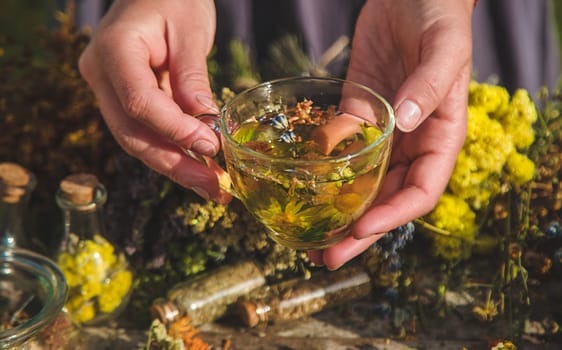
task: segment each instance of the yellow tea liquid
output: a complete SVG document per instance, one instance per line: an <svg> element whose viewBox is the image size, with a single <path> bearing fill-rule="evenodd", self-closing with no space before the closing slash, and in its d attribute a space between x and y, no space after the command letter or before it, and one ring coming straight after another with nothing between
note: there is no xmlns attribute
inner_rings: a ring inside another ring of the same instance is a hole
<svg viewBox="0 0 562 350"><path fill-rule="evenodd" d="M272 231L272 238L283 245L297 249L317 249L329 246L342 239L348 226L371 204L377 193L386 165L383 154L388 151L379 149L384 145L368 148L383 132L376 126L349 115L341 116L332 109L321 110L309 108L303 118L295 117L298 106L293 110L283 113L271 113L247 120L234 130L232 136L239 144L256 152L225 151L226 164L238 197L256 218ZM333 137L325 132L335 126L341 135ZM341 122L336 118L343 118Z"/></svg>

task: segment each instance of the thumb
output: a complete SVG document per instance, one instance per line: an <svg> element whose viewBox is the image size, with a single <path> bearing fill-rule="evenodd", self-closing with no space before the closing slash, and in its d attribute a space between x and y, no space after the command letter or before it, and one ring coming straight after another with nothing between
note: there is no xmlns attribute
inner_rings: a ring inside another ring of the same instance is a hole
<svg viewBox="0 0 562 350"><path fill-rule="evenodd" d="M395 97L394 106L396 113L396 125L402 132L410 132L417 128L431 113L435 111L448 94L456 81L464 79L465 72L470 70L471 58L471 40L451 40L451 32L446 35L438 35L422 49L421 61L400 87Z"/></svg>

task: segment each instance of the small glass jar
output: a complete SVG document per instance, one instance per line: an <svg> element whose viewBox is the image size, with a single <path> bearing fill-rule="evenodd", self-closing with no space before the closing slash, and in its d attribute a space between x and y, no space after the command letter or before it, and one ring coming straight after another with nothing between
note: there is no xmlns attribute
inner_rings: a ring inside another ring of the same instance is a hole
<svg viewBox="0 0 562 350"><path fill-rule="evenodd" d="M239 300L235 306L241 321L248 327L253 327L263 322L299 319L337 305L369 296L373 289L372 279L363 266L346 266L338 270L313 273L310 279L297 279L281 282L275 285L271 285L257 297L250 296Z"/></svg>
<svg viewBox="0 0 562 350"><path fill-rule="evenodd" d="M32 241L26 226L27 220L29 198L36 185L36 179L33 173L27 169L16 163L4 162L0 164L0 246L12 248L17 247L27 249L32 249Z"/></svg>
<svg viewBox="0 0 562 350"><path fill-rule="evenodd" d="M180 317L188 316L195 327L215 320L227 314L233 304L241 297L265 285L265 276L260 267L250 260L244 260L234 264L222 266L214 270L208 271L172 287L168 293L167 298L157 299L152 306L151 310L154 316L164 323L172 322Z"/></svg>
<svg viewBox="0 0 562 350"><path fill-rule="evenodd" d="M132 290L133 274L129 264L123 252L106 238L103 214L103 207L107 198L107 193L105 188L93 174L73 174L62 180L55 199L63 214L64 226L64 237L57 256L57 263L65 275L69 288L69 295L64 309L75 323L89 325L98 325L113 319L123 310L127 303Z"/></svg>
<svg viewBox="0 0 562 350"><path fill-rule="evenodd" d="M1 320L0 331L0 349L11 349L26 350L31 348L32 343L39 342L39 335L49 327L60 314L67 296L68 288L62 272L54 262L44 256L28 250L17 248L0 247L0 316ZM65 334L58 334L59 339Z"/></svg>

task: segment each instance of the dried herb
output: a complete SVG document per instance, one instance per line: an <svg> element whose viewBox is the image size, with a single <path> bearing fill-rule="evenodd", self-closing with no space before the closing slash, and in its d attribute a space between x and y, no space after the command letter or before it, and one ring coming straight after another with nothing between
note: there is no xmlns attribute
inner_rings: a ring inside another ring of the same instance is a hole
<svg viewBox="0 0 562 350"><path fill-rule="evenodd" d="M152 309L162 322L173 322L178 317L187 315L196 326L213 321L225 315L230 305L234 303L237 299L264 285L266 281L262 270L253 261L243 261L230 265L225 265L190 279L173 287L168 293L167 300L159 300L153 305Z"/></svg>
<svg viewBox="0 0 562 350"><path fill-rule="evenodd" d="M238 313L242 321L249 327L255 327L258 323L270 320L275 321L298 319L337 305L369 296L372 291L372 280L364 267L360 266L348 266L332 272L327 271L315 273L308 279L295 279L268 286L266 292L262 291L260 298L242 298L237 304Z"/></svg>
<svg viewBox="0 0 562 350"><path fill-rule="evenodd" d="M69 348L75 332L74 326L68 314L61 312L49 326L42 330L39 339L40 344L44 350L57 350Z"/></svg>
<svg viewBox="0 0 562 350"><path fill-rule="evenodd" d="M18 308L12 312L5 312L0 315L0 331L8 330L17 327L21 325L31 318L25 310L29 304L30 304L34 297L32 294L31 296L24 300L22 304L18 306Z"/></svg>

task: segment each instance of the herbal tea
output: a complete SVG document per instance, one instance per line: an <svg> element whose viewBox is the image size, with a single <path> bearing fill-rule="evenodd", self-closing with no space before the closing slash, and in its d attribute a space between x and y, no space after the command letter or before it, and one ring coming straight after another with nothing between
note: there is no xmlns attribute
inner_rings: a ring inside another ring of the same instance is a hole
<svg viewBox="0 0 562 350"><path fill-rule="evenodd" d="M352 114L338 112L335 106L320 107L313 105L313 101L305 100L290 108L282 108L249 118L232 130L231 136L239 145L253 150L244 156L233 150L225 152L226 162L237 196L256 217L272 231L272 238L282 244L295 249L315 249L327 247L342 239L342 233L374 200L387 164L389 143L384 142L374 145L384 132L376 125Z"/></svg>

